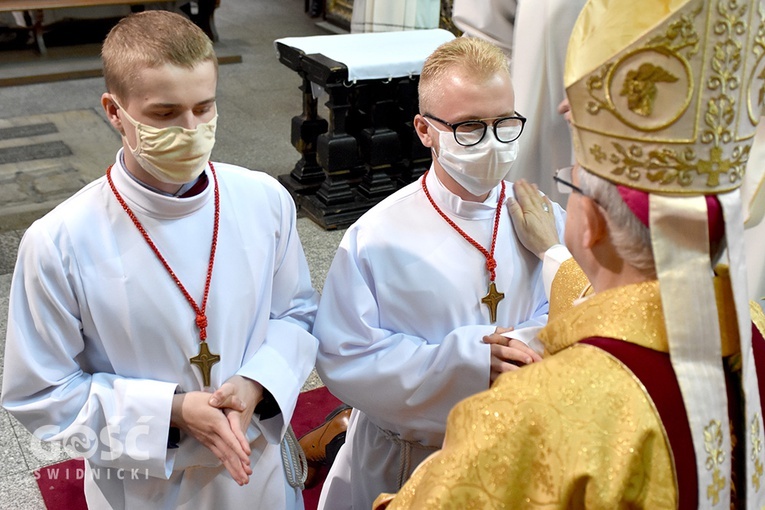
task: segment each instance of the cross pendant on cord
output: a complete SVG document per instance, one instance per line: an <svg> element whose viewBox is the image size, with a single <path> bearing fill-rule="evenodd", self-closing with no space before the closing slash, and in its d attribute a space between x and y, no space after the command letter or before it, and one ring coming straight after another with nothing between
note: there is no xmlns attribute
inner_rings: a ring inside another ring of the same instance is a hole
<svg viewBox="0 0 765 510"><path fill-rule="evenodd" d="M210 386L211 376L211 369L213 365L219 362L221 358L218 354L212 354L210 351L206 341L201 341L199 353L198 355L189 359L192 365L197 365L202 373L204 386L206 387Z"/></svg>
<svg viewBox="0 0 765 510"><path fill-rule="evenodd" d="M494 281L491 281L487 295L481 299L482 303L487 305L489 309L491 323L495 323L497 319L497 308L499 303L505 296L505 294L497 291L496 286Z"/></svg>

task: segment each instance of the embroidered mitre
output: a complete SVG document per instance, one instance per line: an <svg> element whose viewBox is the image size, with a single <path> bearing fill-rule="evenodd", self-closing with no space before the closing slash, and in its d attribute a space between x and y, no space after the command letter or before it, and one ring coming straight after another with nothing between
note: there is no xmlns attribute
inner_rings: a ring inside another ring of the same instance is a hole
<svg viewBox="0 0 765 510"><path fill-rule="evenodd" d="M654 0L637 2L623 1L590 2L583 11L572 33L564 80L571 105L574 144L577 161L588 170L614 182L642 190L662 193L707 194L727 191L740 187L753 137L765 100L765 34L759 2Z"/></svg>
<svg viewBox="0 0 765 510"><path fill-rule="evenodd" d="M715 195L722 207L741 350L746 416L746 497L749 509L765 507L763 424L752 350L743 243L743 211L740 191L755 130L765 103L765 11L759 0L590 0L585 6L573 30L568 49L564 79L572 115L571 128L577 162L588 171L621 186L648 192L649 225L673 367L677 376L689 418L697 464L699 508L728 508L730 503L731 450L726 391L720 343L720 330L711 273L706 195Z"/></svg>

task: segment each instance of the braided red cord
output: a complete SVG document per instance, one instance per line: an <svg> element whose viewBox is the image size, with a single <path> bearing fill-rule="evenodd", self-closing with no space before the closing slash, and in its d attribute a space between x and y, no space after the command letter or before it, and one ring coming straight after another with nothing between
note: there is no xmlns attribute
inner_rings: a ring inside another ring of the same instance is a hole
<svg viewBox="0 0 765 510"><path fill-rule="evenodd" d="M112 165L107 169L106 176L111 189L115 197L138 230L190 304L197 315L195 321L200 331L200 342L204 342L207 337L206 329L207 324L206 310L217 245L220 210L220 201L217 177L212 161L209 163L214 182L214 197L215 203L214 222L211 245L210 256L207 271L203 298L201 306L197 304L170 266L134 213L117 190L111 177Z"/></svg>
<svg viewBox="0 0 765 510"><path fill-rule="evenodd" d="M437 205L430 194L426 184L426 178L429 170L422 176L422 189L433 207L443 219L465 239L485 256L486 260L486 266L490 276L490 281L495 281L497 264L494 255L502 206L505 199L506 189L506 185L504 181L501 182L501 190L496 209L493 232L490 251L488 251L451 220Z"/></svg>

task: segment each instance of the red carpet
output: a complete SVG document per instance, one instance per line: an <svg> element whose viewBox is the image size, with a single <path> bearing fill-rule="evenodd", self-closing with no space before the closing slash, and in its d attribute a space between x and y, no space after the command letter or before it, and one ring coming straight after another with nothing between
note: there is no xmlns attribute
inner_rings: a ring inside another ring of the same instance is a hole
<svg viewBox="0 0 765 510"><path fill-rule="evenodd" d="M34 474L43 497L47 510L87 510L83 489L84 468L82 459L73 459L57 464L38 469ZM323 422L327 414L340 405L340 401L323 387L300 394L295 412L291 423L297 438ZM321 485L303 492L306 510L315 510L321 489Z"/></svg>

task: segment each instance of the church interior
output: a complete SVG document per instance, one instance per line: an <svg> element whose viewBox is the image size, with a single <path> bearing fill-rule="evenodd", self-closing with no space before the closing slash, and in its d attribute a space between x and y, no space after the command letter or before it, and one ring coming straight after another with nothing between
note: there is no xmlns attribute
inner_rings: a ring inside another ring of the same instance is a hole
<svg viewBox="0 0 765 510"><path fill-rule="evenodd" d="M384 198L421 177L431 165L432 152L420 144L411 121L418 109L416 66L442 42L463 34L451 21L452 0L441 0L437 24L410 30L412 39L404 43L424 48L422 56L413 51L410 59L364 75L350 74L345 64L322 54L326 36L352 36L354 0L180 0L149 3L139 0L0 0L0 382L2 377L11 282L20 242L28 226L89 183L102 176L123 143L104 113L100 98L105 90L99 50L104 37L123 16L146 9L167 9L185 14L211 37L219 61L216 103L218 111L216 143L210 158L269 174L287 188L297 207L297 228L310 270L312 286L320 292L346 228ZM7 410L0 408L0 510L61 510L70 508L64 500L52 504L61 485L40 484L41 471L68 461L66 452L52 451L33 437ZM349 46L375 60L408 53L389 50L396 41L381 30L378 39L343 44L338 51L350 53ZM303 387L304 394L325 387L314 369ZM550 181L539 187L565 205ZM66 477L82 478L82 473L71 472Z"/></svg>

